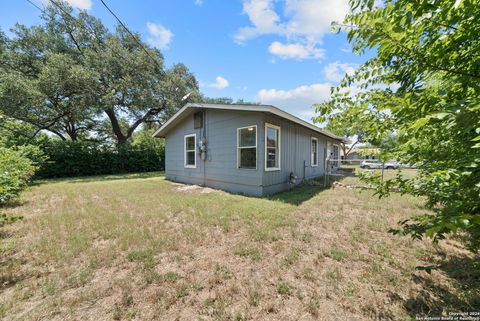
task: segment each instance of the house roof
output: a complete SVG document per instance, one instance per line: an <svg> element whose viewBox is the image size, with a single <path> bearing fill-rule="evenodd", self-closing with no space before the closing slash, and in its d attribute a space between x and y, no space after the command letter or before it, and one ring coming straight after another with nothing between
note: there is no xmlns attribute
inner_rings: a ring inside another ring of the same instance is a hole
<svg viewBox="0 0 480 321"><path fill-rule="evenodd" d="M380 154L381 150L380 148L372 147L360 147L356 148L353 148L350 153L369 154L367 155L374 154Z"/></svg>
<svg viewBox="0 0 480 321"><path fill-rule="evenodd" d="M201 109L214 109L238 111L251 111L269 113L288 120L326 136L344 142L349 142L346 138L335 135L319 127L309 123L278 108L271 105L246 105L224 104L214 104L192 103L188 103L183 107L157 130L153 135L155 137L164 137L167 132L173 128L180 122L195 111Z"/></svg>

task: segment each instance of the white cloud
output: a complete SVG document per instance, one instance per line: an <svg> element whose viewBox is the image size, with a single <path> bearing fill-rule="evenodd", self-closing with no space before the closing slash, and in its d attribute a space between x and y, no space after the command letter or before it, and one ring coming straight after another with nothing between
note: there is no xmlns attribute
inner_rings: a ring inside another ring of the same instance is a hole
<svg viewBox="0 0 480 321"><path fill-rule="evenodd" d="M69 5L75 8L83 10L88 10L91 8L92 4L92 0L65 0ZM50 0L42 0L42 3L44 3L44 5L51 5Z"/></svg>
<svg viewBox="0 0 480 321"><path fill-rule="evenodd" d="M311 41L319 42L325 34L331 31L331 22L336 21L341 22L349 11L349 7L348 0L286 0L285 13L288 17L291 17L286 26L288 35L297 35L304 36Z"/></svg>
<svg viewBox="0 0 480 321"><path fill-rule="evenodd" d="M308 121L314 116L314 112L312 108L312 104L320 103L330 98L330 91L331 85L328 83L317 83L315 84L302 86L289 90L263 89L258 92L256 96L256 100L264 104L271 104L279 107L290 113Z"/></svg>
<svg viewBox="0 0 480 321"><path fill-rule="evenodd" d="M341 63L337 61L333 63L331 63L324 68L324 74L326 79L333 82L340 82L345 75L351 75L354 73L356 68L358 68L358 64L345 63Z"/></svg>
<svg viewBox="0 0 480 321"><path fill-rule="evenodd" d="M151 23L152 22L147 22L147 28L150 35L147 39L150 44L160 49L167 49L173 37L173 33L170 30L159 24Z"/></svg>
<svg viewBox="0 0 480 321"><path fill-rule="evenodd" d="M273 8L273 0L243 0L243 11L249 18L252 25L240 29L235 36L236 42L242 43L252 38L263 34L276 33L280 33L282 28L278 25L280 17L276 13Z"/></svg>
<svg viewBox="0 0 480 321"><path fill-rule="evenodd" d="M200 6L204 5L203 4L203 0L195 0L194 4L195 2L195 5Z"/></svg>
<svg viewBox="0 0 480 321"><path fill-rule="evenodd" d="M250 18L251 26L240 28L235 36L236 42L244 42L254 37L266 34L274 34L284 36L288 39L300 39L306 43L317 44L321 42L323 36L330 31L332 21L342 21L349 10L348 0L284 0L284 9L283 22L280 16L275 10L274 5L274 0L243 0L243 11Z"/></svg>
<svg viewBox="0 0 480 321"><path fill-rule="evenodd" d="M217 78L216 76L216 81L213 83L207 85L207 87L208 87L220 90L227 88L229 85L229 81L226 79L220 76L218 76Z"/></svg>
<svg viewBox="0 0 480 321"><path fill-rule="evenodd" d="M291 58L300 60L307 59L322 59L325 55L325 49L316 48L311 45L304 45L299 43L285 44L276 41L271 44L269 48L269 52L274 55L278 56L283 59L289 59Z"/></svg>

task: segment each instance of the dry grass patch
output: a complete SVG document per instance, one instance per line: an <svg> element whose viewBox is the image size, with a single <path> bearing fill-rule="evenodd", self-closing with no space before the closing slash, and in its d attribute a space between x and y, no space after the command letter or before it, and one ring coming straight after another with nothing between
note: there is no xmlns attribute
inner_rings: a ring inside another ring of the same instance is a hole
<svg viewBox="0 0 480 321"><path fill-rule="evenodd" d="M385 231L399 220L425 211L419 199L397 195L379 201L369 192L343 189L322 190L314 186L303 187L267 198L253 198L216 191L202 193L200 189L178 190L179 186L164 180L162 175L154 173L149 175L128 175L42 182L31 188L20 205L8 209L8 213L26 216L24 220L6 228L2 233L0 317L7 320L131 320L298 320L344 320L405 320L418 314L457 311L480 305L478 275L435 270L430 273L414 270L419 265L466 262L475 258L454 240L447 240L436 248L428 243L390 235Z"/></svg>

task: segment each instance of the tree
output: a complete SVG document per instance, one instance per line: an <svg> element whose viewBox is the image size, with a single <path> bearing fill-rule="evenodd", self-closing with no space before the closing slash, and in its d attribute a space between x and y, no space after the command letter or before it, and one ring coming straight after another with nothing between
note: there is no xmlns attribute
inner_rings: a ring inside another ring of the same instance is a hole
<svg viewBox="0 0 480 321"><path fill-rule="evenodd" d="M104 120L108 119L110 128L117 143L123 145L131 138L135 130L143 123L161 123L183 104L181 99L186 95L199 98L198 84L193 74L182 64L177 64L168 69L164 67L162 53L142 42L138 34L132 34L122 26L118 26L114 32L110 32L99 20L82 10L77 15L66 2L53 0L42 16L44 23L38 26L28 27L20 25L15 26L13 39L8 39L5 52L2 57L5 66L0 73L0 108L6 115L33 125L39 130L48 130L63 139L69 138L74 141L81 137L99 138L108 136L103 131L107 126L100 126L100 133L96 132L98 124L104 124Z"/></svg>
<svg viewBox="0 0 480 321"><path fill-rule="evenodd" d="M382 196L387 196L394 187L405 193L425 197L432 212L400 222L401 227L391 232L411 235L415 238L430 237L437 241L454 232L459 232L472 250L478 251L480 244L480 137L480 61L477 56L480 49L480 25L479 21L480 9L478 1L466 0L453 2L446 0L431 2L402 0L386 1L378 7L374 0L351 0L351 13L337 29L346 31L355 52L361 54L372 48L377 53L360 67L354 75L345 77L340 86L333 89L331 100L316 107L319 114L318 121L327 121L333 117L355 119L367 130L366 134L373 139L381 139L391 133L397 133L398 145L388 146L386 151L404 163L415 164L419 169L418 177L410 179L398 176L379 185L377 191ZM354 94L347 92L353 85L357 87Z"/></svg>
<svg viewBox="0 0 480 321"><path fill-rule="evenodd" d="M329 119L327 124L325 127L326 129L336 135L353 139L353 140L348 147L346 143L342 142L341 145L343 152L344 157L347 157L349 154L357 144L365 142L365 132L362 128L362 124L357 122L356 119L347 118L342 115L332 115Z"/></svg>
<svg viewBox="0 0 480 321"><path fill-rule="evenodd" d="M94 73L82 66L79 53L73 47L72 40L60 33L56 33L48 24L44 26L36 26L29 28L18 24L13 30L14 38L8 40L2 57L3 67L0 71L0 109L8 116L23 121L36 127L38 131L47 130L64 140L68 137L73 141L77 140L81 133L89 130L93 127L95 112L91 107L91 92L95 90L95 77Z"/></svg>

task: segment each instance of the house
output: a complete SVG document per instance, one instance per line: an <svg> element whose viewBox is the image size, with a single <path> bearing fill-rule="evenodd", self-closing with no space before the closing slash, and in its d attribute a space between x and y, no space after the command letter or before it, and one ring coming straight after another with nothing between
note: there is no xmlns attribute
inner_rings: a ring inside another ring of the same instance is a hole
<svg viewBox="0 0 480 321"><path fill-rule="evenodd" d="M381 151L381 149L373 147L359 147L357 148L353 148L350 152L345 159L350 160L357 160L361 159L372 160L378 159L378 157Z"/></svg>
<svg viewBox="0 0 480 321"><path fill-rule="evenodd" d="M166 144L165 174L167 179L177 182L206 186L231 192L257 196L267 195L286 190L306 179L310 179L324 175L326 154L339 159L339 146L343 139L275 107L268 105L234 105L189 103L182 108L161 127L153 136L164 137Z"/></svg>

